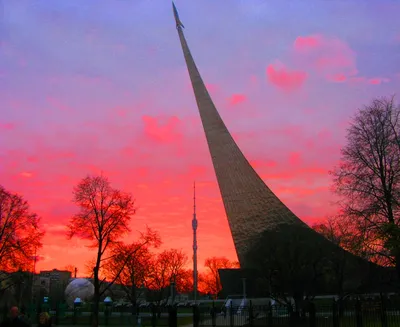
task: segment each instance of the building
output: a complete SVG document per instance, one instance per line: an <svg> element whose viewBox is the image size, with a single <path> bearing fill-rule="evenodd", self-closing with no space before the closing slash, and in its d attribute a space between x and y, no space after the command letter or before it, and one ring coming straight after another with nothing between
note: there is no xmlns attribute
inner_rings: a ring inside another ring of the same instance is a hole
<svg viewBox="0 0 400 327"><path fill-rule="evenodd" d="M47 271L42 271L34 277L33 288L33 299L36 303L38 301L42 302L44 297L48 297L50 302L55 303L59 303L64 301L64 293L65 289L69 282L71 278L71 273L72 272L54 269Z"/></svg>

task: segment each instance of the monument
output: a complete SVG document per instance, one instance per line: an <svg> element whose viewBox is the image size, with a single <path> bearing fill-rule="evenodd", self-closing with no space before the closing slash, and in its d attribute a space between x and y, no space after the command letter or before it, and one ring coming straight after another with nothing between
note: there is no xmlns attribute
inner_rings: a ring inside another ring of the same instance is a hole
<svg viewBox="0 0 400 327"><path fill-rule="evenodd" d="M219 270L221 282L235 286L241 285L240 280L247 280L251 288L257 290L258 286L255 282L257 272L261 272L258 261L251 258L251 251L260 239L264 242L261 246L269 248L278 248L285 243L285 231L292 231L294 236L301 236L302 241L294 240L290 246L297 249L305 250L311 246L318 247L323 257L330 258L334 255L344 256L350 264L346 264L346 270L350 279L360 279L361 274L365 273L365 283L371 289L377 289L381 287L380 278L391 279L391 275L384 269L345 251L337 245L330 242L303 222L276 196L255 171L241 151L226 127L210 96L192 56L183 32L183 26L174 3L172 3L176 26L198 108L219 187L241 269L231 269ZM268 233L275 233L280 234L272 240L264 235ZM376 287L371 285L377 283Z"/></svg>
<svg viewBox="0 0 400 327"><path fill-rule="evenodd" d="M183 32L183 25L173 2L173 10L178 33L183 52L203 126L219 187L224 205L238 258L242 268L247 268L249 264L246 254L254 241L261 233L280 224L292 224L309 229L310 237L321 239L320 235L310 228L303 222L287 207L281 201L269 188L259 176L243 154L229 132L217 110L211 98L199 72L192 56Z"/></svg>

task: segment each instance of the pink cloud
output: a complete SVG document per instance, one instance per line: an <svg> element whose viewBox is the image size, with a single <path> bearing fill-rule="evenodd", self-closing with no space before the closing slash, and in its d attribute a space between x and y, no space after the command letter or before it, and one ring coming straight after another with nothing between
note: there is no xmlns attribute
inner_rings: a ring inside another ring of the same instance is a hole
<svg viewBox="0 0 400 327"><path fill-rule="evenodd" d="M361 84L379 85L381 84L390 82L390 80L389 78L381 77L369 78L362 76L357 76L349 78L349 82L356 85Z"/></svg>
<svg viewBox="0 0 400 327"><path fill-rule="evenodd" d="M368 83L374 85L378 85L383 83L387 83L391 81L389 80L391 79L385 78L375 77L377 78L372 78L368 79Z"/></svg>
<svg viewBox="0 0 400 327"><path fill-rule="evenodd" d="M352 59L342 54L338 54L335 56L325 56L321 57L316 60L315 64L318 70L323 71L334 69L338 69L349 70L348 73L349 75L353 75L357 74L357 70L355 69L355 65L352 60ZM339 73L343 75L345 73Z"/></svg>
<svg viewBox="0 0 400 327"><path fill-rule="evenodd" d="M246 101L247 97L243 94L233 94L228 100L229 104L232 105L237 105Z"/></svg>
<svg viewBox="0 0 400 327"><path fill-rule="evenodd" d="M295 57L301 63L313 69L319 74L325 77L327 80L335 82L344 82L348 77L356 75L358 73L356 65L356 53L351 49L347 43L337 38L328 37L319 34L317 35L301 36L297 37L293 44L293 46Z"/></svg>
<svg viewBox="0 0 400 327"><path fill-rule="evenodd" d="M145 136L152 140L158 143L172 143L181 140L182 135L179 130L181 123L180 119L175 116L166 118L162 117L143 116L142 119L144 123L144 132Z"/></svg>
<svg viewBox="0 0 400 327"><path fill-rule="evenodd" d="M322 37L319 35L311 35L307 36L298 36L294 42L293 46L296 51L306 51L311 49L316 48L321 45L321 41Z"/></svg>
<svg viewBox="0 0 400 327"><path fill-rule="evenodd" d="M0 130L12 130L16 128L14 127L16 127L14 123L0 123Z"/></svg>
<svg viewBox="0 0 400 327"><path fill-rule="evenodd" d="M347 79L346 75L343 74L343 73L340 73L336 74L332 76L327 76L327 78L331 81L339 83L345 82Z"/></svg>
<svg viewBox="0 0 400 327"><path fill-rule="evenodd" d="M277 87L282 89L286 91L293 91L297 89L301 88L308 76L306 72L302 71L294 71L296 70L290 71L285 68L286 67L278 68L274 67L272 64L267 67L266 72L268 81Z"/></svg>

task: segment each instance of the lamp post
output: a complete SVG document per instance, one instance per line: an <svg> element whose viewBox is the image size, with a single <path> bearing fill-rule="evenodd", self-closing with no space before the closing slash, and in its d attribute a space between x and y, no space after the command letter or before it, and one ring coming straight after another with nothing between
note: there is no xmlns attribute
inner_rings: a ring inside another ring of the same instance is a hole
<svg viewBox="0 0 400 327"><path fill-rule="evenodd" d="M32 273L31 288L31 299L33 303L34 301L34 287L36 271L37 252L37 250L36 245L35 248L33 259L33 269Z"/></svg>
<svg viewBox="0 0 400 327"><path fill-rule="evenodd" d="M176 281L175 280L175 276L172 276L170 281L171 295L171 304L169 308L169 316L168 320L169 322L169 326L177 326L177 307L174 306L175 298L175 285Z"/></svg>
<svg viewBox="0 0 400 327"><path fill-rule="evenodd" d="M106 325L108 325L109 313L110 313L109 311L111 306L113 302L111 298L112 297L107 296L104 300L105 310L105 319Z"/></svg>
<svg viewBox="0 0 400 327"><path fill-rule="evenodd" d="M113 301L112 300L108 295L104 300L104 303L106 307L110 307L111 306Z"/></svg>
<svg viewBox="0 0 400 327"><path fill-rule="evenodd" d="M246 300L246 295L247 297L246 292L246 278L242 278L242 282L243 296L244 300Z"/></svg>
<svg viewBox="0 0 400 327"><path fill-rule="evenodd" d="M173 276L170 281L170 285L171 307L174 303L175 297L175 277Z"/></svg>
<svg viewBox="0 0 400 327"><path fill-rule="evenodd" d="M76 299L75 297L74 304L74 308L80 307L82 304L82 302L80 298L78 296Z"/></svg>
<svg viewBox="0 0 400 327"><path fill-rule="evenodd" d="M50 308L49 307L49 298L48 296L44 296L43 299L43 307L45 312L48 312Z"/></svg>
<svg viewBox="0 0 400 327"><path fill-rule="evenodd" d="M141 322L140 307L140 303L138 306L138 302L136 299L136 304L137 308L136 312L137 316L137 327L141 327ZM145 291L145 287L144 283L142 283L140 289L140 294L142 298L144 294L144 299L146 303Z"/></svg>
<svg viewBox="0 0 400 327"><path fill-rule="evenodd" d="M78 296L76 299L75 297L74 304L74 314L73 319L74 324L77 324L77 322L78 308L82 305L82 301Z"/></svg>
<svg viewBox="0 0 400 327"><path fill-rule="evenodd" d="M25 286L24 288L25 284L23 273L21 267L18 272L19 285L18 292L18 306L21 307L22 296Z"/></svg>
<svg viewBox="0 0 400 327"><path fill-rule="evenodd" d="M140 289L140 294L142 298L142 299L145 303L147 302L146 299L146 288L144 284L145 283L142 283Z"/></svg>

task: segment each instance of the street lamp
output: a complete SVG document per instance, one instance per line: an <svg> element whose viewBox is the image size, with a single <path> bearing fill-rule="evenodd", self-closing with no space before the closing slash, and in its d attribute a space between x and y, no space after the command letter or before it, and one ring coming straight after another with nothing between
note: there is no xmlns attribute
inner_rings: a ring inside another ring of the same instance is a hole
<svg viewBox="0 0 400 327"><path fill-rule="evenodd" d="M113 302L111 298L112 297L107 296L104 300L105 308L105 319L106 325L108 325L108 321L110 312L109 309Z"/></svg>
<svg viewBox="0 0 400 327"><path fill-rule="evenodd" d="M171 305L175 304L174 303L175 297L175 277L173 277L175 276L171 277L170 284L171 301Z"/></svg>
<svg viewBox="0 0 400 327"><path fill-rule="evenodd" d="M139 306L136 300L136 306L138 307L137 312L137 327L141 327L141 321L140 308L140 304ZM144 283L142 283L140 289L140 295L143 299L144 297L144 302L146 302L145 291L145 287Z"/></svg>
<svg viewBox="0 0 400 327"><path fill-rule="evenodd" d="M145 283L142 283L140 289L140 294L143 302L146 302L146 288L144 284Z"/></svg>
<svg viewBox="0 0 400 327"><path fill-rule="evenodd" d="M76 299L75 297L74 303L74 307L80 307L82 305L82 301L78 296Z"/></svg>
<svg viewBox="0 0 400 327"><path fill-rule="evenodd" d="M243 295L243 299L246 300L246 294L247 296L246 291L246 278L242 278L242 285Z"/></svg>
<svg viewBox="0 0 400 327"><path fill-rule="evenodd" d="M77 324L78 308L81 307L82 303L82 300L78 297L76 298L75 298L74 302L74 306L73 323L76 324Z"/></svg>
<svg viewBox="0 0 400 327"><path fill-rule="evenodd" d="M112 300L108 295L104 300L104 303L106 307L110 307L111 306L113 301Z"/></svg>

